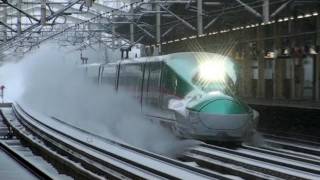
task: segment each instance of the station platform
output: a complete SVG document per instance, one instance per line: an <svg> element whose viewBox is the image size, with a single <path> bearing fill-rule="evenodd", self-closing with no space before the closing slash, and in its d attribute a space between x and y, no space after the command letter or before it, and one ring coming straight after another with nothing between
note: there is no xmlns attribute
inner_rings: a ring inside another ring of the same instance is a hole
<svg viewBox="0 0 320 180"><path fill-rule="evenodd" d="M0 108L4 108L11 107L12 103L7 102L5 103L0 103Z"/></svg>
<svg viewBox="0 0 320 180"><path fill-rule="evenodd" d="M305 109L316 110L320 110L320 102L315 101L311 100L297 100L279 99L267 99L249 98L243 98L244 101L250 105L259 106L263 106L282 107L294 108Z"/></svg>
<svg viewBox="0 0 320 180"><path fill-rule="evenodd" d="M298 100L276 99L256 99L242 98L247 103L254 109L258 111L260 115L259 117L258 130L272 134L285 136L308 140L318 142L320 142L320 130L319 132L320 123L319 119L320 115L320 102L309 100Z"/></svg>

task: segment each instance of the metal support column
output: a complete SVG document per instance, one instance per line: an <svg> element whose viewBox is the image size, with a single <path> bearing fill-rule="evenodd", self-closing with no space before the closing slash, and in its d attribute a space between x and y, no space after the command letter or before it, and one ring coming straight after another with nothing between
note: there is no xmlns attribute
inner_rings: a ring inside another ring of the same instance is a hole
<svg viewBox="0 0 320 180"><path fill-rule="evenodd" d="M265 98L265 68L264 51L264 39L263 41L264 33L263 29L260 25L258 28L257 26L257 40L258 38L257 45L257 52L258 68L258 72L257 93L257 97L260 98Z"/></svg>
<svg viewBox="0 0 320 180"><path fill-rule="evenodd" d="M7 23L7 7L4 3L2 6L1 14L3 14L3 16L1 20L2 22ZM1 29L2 31L3 42L7 42L7 28L3 26L2 27Z"/></svg>
<svg viewBox="0 0 320 180"><path fill-rule="evenodd" d="M297 59L297 56L291 52L292 60L291 58L290 65L290 97L291 99L295 99L296 97L296 82L295 67ZM296 21L297 20L292 20L294 21L289 21L288 26L288 31L290 34L294 34L295 33ZM290 44L291 49L293 49L295 46L295 38L291 38L290 41L291 41Z"/></svg>
<svg viewBox="0 0 320 180"><path fill-rule="evenodd" d="M158 55L162 54L161 53L161 14L160 12L161 8L159 4L156 4L156 13L157 11L156 18L156 42L158 49L157 47L158 51Z"/></svg>
<svg viewBox="0 0 320 180"><path fill-rule="evenodd" d="M264 0L263 3L263 20L264 22L268 22L269 20L269 0Z"/></svg>
<svg viewBox="0 0 320 180"><path fill-rule="evenodd" d="M133 3L132 5L133 0L131 0L130 9L130 15L131 13L130 21L131 19L130 28L130 40L131 44L133 44L135 40L134 39L134 22L133 24L134 16L134 10Z"/></svg>
<svg viewBox="0 0 320 180"><path fill-rule="evenodd" d="M115 43L116 45L115 40L116 38L115 37L116 33L114 19L114 13L113 11L111 16L113 17L111 17L112 21L112 26L111 24L112 28L111 26L112 30L112 51L116 50L115 49Z"/></svg>
<svg viewBox="0 0 320 180"><path fill-rule="evenodd" d="M278 56L280 51L280 47L281 43L279 33L279 26L276 22L273 26L274 30L274 34L275 38L274 43L274 51L276 55L275 59L273 60L275 61L274 66L273 80L274 92L274 98L277 99L283 99L283 81L284 77L283 77L285 72L284 71L284 61L283 59L279 59Z"/></svg>
<svg viewBox="0 0 320 180"><path fill-rule="evenodd" d="M198 35L202 35L203 33L203 1L201 0L197 0L197 27Z"/></svg>
<svg viewBox="0 0 320 180"><path fill-rule="evenodd" d="M245 90L244 91L244 96L247 97L252 97L252 79L253 75L252 68L252 59L251 55L248 55L248 52L251 50L249 49L248 44L243 52L245 54L241 55L243 56L243 65L244 75L243 82Z"/></svg>
<svg viewBox="0 0 320 180"><path fill-rule="evenodd" d="M243 97L245 97L245 91L246 93L245 88L246 88L245 85L246 79L245 81L245 76L244 65L245 67L244 60L244 54L243 50L240 50L238 53L238 61L240 66L239 73L240 77L239 82L239 95Z"/></svg>
<svg viewBox="0 0 320 180"><path fill-rule="evenodd" d="M22 30L21 23L21 13L19 10L17 13L17 34L20 35L21 35ZM21 9L22 4L22 0L17 0L17 8L20 9Z"/></svg>
<svg viewBox="0 0 320 180"><path fill-rule="evenodd" d="M317 54L316 57L315 62L316 60L315 67L315 90L314 88L315 94L314 92L315 96L315 100L318 101L320 100L320 54Z"/></svg>
<svg viewBox="0 0 320 180"><path fill-rule="evenodd" d="M315 96L315 100L318 101L320 100L320 52L317 52L315 62L316 62L315 65L315 90L314 88L315 94L314 92ZM317 28L316 40L316 44L319 48L320 44L320 18L318 15L317 17L317 25L316 29Z"/></svg>
<svg viewBox="0 0 320 180"><path fill-rule="evenodd" d="M46 0L41 0L41 18L40 22L41 20L41 25L43 25L43 27L46 23Z"/></svg>

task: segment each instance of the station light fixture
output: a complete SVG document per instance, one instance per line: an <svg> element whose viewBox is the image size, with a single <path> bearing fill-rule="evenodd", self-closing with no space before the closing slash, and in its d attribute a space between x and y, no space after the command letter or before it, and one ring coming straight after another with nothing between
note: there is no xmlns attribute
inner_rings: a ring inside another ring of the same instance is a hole
<svg viewBox="0 0 320 180"><path fill-rule="evenodd" d="M282 56L289 56L290 54L290 49L288 48L284 48L283 50L282 48L281 55Z"/></svg>
<svg viewBox="0 0 320 180"><path fill-rule="evenodd" d="M264 57L266 59L274 59L276 57L276 53L273 51L268 51Z"/></svg>
<svg viewBox="0 0 320 180"><path fill-rule="evenodd" d="M277 20L274 20L266 22L259 23L247 25L245 26L234 27L230 29L226 29L215 32L211 32L206 34L202 34L197 36L195 35L174 40L168 41L167 44L171 43L185 40L189 39L193 39L199 37L204 37L210 35L215 35L221 33L221 34L224 33L231 31L241 30L261 26L272 24L278 22L283 22L291 20L293 20L296 18L293 16L289 16L291 17L284 17ZM303 15L299 15L295 17L298 19L300 19L314 16L318 16L320 14L317 12L312 12L314 13L308 13ZM265 56L265 58L275 58L276 54L275 52L268 52ZM315 53L318 51L314 50L313 53Z"/></svg>
<svg viewBox="0 0 320 180"><path fill-rule="evenodd" d="M310 47L309 50L309 54L314 55L318 54L315 48L316 47Z"/></svg>
<svg viewBox="0 0 320 180"><path fill-rule="evenodd" d="M311 17L313 15L309 14L305 14L304 17Z"/></svg>

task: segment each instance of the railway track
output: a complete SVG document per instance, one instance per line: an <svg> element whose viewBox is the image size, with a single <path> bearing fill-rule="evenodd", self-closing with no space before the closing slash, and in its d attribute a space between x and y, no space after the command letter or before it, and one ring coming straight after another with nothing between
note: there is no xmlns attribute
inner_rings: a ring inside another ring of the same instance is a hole
<svg viewBox="0 0 320 180"><path fill-rule="evenodd" d="M290 152L282 150L281 148L269 146L263 147L255 147L244 144L240 147L233 149L207 144L203 144L199 147L193 148L184 155L183 159L189 161L196 161L201 167L208 168L213 168L217 169L221 172L228 171L228 169L232 169L229 173L239 176L245 179L320 179L320 157L318 156L296 152Z"/></svg>
<svg viewBox="0 0 320 180"><path fill-rule="evenodd" d="M304 153L306 154L320 156L320 143L311 141L309 140L303 140L295 138L268 134L263 134L267 143L272 146L278 147L278 149L287 150L288 153L290 151Z"/></svg>
<svg viewBox="0 0 320 180"><path fill-rule="evenodd" d="M38 141L42 141L46 147L56 151L56 154L61 156L63 161L70 161L68 166L76 165L71 172L75 177L79 176L85 179L190 179L237 179L241 178L246 179L320 179L320 156L307 151L301 152L294 150L283 148L284 144L289 143L293 146L308 148L312 144L302 144L302 142L288 142L283 139L279 138L266 139L269 145L264 147L255 147L243 144L241 147L233 148L228 148L204 143L185 152L179 160L175 160L133 147L127 144L118 142L98 136L69 125L54 117L50 118L51 123L49 127L45 122L40 121L20 107L19 105L14 105L13 110L17 119L9 121L14 130L21 134L24 131L32 134L33 138L37 137ZM76 138L64 132L72 134L78 134ZM7 116L10 116L10 112L7 112ZM74 175L75 171L79 174Z"/></svg>
<svg viewBox="0 0 320 180"><path fill-rule="evenodd" d="M40 179L44 179L48 180L53 179L72 179L60 173L59 174L53 166L41 157L33 152L30 148L26 147L22 141L12 134L8 126L4 123L2 111L0 111L0 151L2 156L3 156L2 152L9 156L12 160L16 162L20 165L22 169L26 169L29 173L23 173L22 176L26 177L18 177L21 176L20 174L16 178L14 174L9 177L6 177L7 172L2 172L2 178L9 178ZM9 166L14 163L5 161L2 157L2 164L4 163ZM9 169L10 173L13 172L24 172L16 169ZM11 166L12 168L16 168L20 169L20 166Z"/></svg>
<svg viewBox="0 0 320 180"><path fill-rule="evenodd" d="M15 115L18 120L13 120L10 122L16 132L18 129L17 124L20 123L33 133L33 135L38 137L53 149L58 149L57 151L64 155L66 159L71 159L78 163L83 169L88 171L92 174L96 175L95 179L103 178L122 179L230 179L229 177L212 171L188 165L182 162L139 149L134 147L97 136L64 123L56 118L51 118L51 121L56 123L52 126L63 127L58 130L54 128L50 127L39 121L25 111L20 106L16 105L13 108ZM63 132L68 132L72 134L77 134L80 135L76 138L69 135Z"/></svg>

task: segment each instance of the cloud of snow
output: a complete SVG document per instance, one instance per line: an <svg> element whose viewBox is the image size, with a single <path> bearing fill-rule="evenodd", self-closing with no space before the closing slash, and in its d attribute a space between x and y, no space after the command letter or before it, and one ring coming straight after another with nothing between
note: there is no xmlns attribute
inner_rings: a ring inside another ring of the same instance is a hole
<svg viewBox="0 0 320 180"><path fill-rule="evenodd" d="M46 115L55 117L65 121L70 124L101 136L118 140L158 153L173 156L190 146L196 143L192 141L185 141L177 139L169 130L151 122L144 117L140 111L140 105L135 100L123 93L116 93L113 88L107 85L98 85L95 82L97 77L88 76L88 72L83 68L79 67L80 60L79 55L79 51L75 52L64 48L59 48L52 44L46 44L41 46L38 50L26 56L20 63L12 65L6 65L0 69L0 73L6 74L7 79L8 93L12 90L12 99L22 101L31 108ZM88 59L98 59L93 52Z"/></svg>

